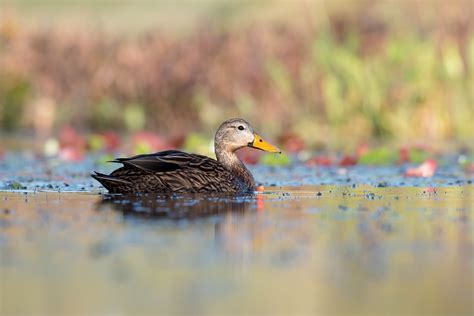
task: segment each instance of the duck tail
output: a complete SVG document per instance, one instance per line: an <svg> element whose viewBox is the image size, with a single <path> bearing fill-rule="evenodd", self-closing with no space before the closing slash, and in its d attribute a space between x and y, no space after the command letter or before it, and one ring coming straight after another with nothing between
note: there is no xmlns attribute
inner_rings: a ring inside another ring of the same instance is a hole
<svg viewBox="0 0 474 316"><path fill-rule="evenodd" d="M130 185L130 182L113 176L104 174L95 171L94 170L95 174L91 174L91 177L98 181L100 183L110 192L115 192L117 188Z"/></svg>

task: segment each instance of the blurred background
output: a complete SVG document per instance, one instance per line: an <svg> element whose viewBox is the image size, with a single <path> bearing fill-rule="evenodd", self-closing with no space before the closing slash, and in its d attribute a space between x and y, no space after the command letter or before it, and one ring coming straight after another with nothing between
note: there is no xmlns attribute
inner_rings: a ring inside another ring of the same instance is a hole
<svg viewBox="0 0 474 316"><path fill-rule="evenodd" d="M18 139L18 135L38 137L43 151L53 151L55 144L47 141L58 137L67 143L76 134L102 135L84 140L89 148L99 147L125 137L146 139L150 145L135 152L174 147L196 147L191 144L211 139L216 128L224 119L237 116L248 119L261 134L291 150L302 148L341 150L354 150L361 144L455 144L472 147L474 131L474 4L471 0L439 1L418 0L378 1L305 1L261 0L257 1L217 0L146 1L82 0L3 0L1 6L0 39L0 129L4 140ZM7 149L18 142L7 141Z"/></svg>

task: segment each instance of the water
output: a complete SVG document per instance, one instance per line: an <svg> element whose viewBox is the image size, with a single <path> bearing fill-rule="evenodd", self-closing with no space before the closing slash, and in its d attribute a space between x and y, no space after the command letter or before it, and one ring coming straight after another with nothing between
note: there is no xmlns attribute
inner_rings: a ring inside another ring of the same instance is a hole
<svg viewBox="0 0 474 316"><path fill-rule="evenodd" d="M471 178L452 165L445 165L431 179L412 179L401 176L404 167L309 168L302 166L280 168L254 167L252 171L265 187L264 191L251 196L150 195L135 197L114 197L101 194L98 184L88 177L90 170L105 170L91 159L78 164L62 164L52 161L39 161L32 157L17 159L7 155L0 171L0 287L0 314L13 314L108 314L179 314L194 315L267 314L274 315L331 314L452 315L473 313L474 275L473 219L474 189ZM13 181L19 181L22 187L12 190Z"/></svg>
<svg viewBox="0 0 474 316"><path fill-rule="evenodd" d="M468 185L439 188L390 188L325 186L309 187L278 187L252 197L227 198L223 197L149 196L123 201L90 193L24 192L2 192L0 249L1 253L1 311L5 314L214 314L380 314L468 314L473 312L473 186Z"/></svg>

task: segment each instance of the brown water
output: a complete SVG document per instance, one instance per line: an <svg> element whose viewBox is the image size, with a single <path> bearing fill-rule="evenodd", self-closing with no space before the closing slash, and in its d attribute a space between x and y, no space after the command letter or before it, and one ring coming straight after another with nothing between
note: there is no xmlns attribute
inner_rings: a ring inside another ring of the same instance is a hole
<svg viewBox="0 0 474 316"><path fill-rule="evenodd" d="M474 191L471 185L432 189L426 188L393 188L317 186L275 188L257 196L236 198L187 196L158 197L152 196L131 200L103 199L101 195L91 194L45 192L41 193L9 192L0 193L0 252L0 314L105 314L109 315L166 314L211 314L220 315L241 314L371 314L376 315L469 314L474 311L472 300L474 289L473 217Z"/></svg>

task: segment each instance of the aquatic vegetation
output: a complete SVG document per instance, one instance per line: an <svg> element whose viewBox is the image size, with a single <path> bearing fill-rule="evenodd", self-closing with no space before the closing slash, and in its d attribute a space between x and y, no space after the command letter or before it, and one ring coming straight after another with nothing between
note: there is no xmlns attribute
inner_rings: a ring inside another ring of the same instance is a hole
<svg viewBox="0 0 474 316"><path fill-rule="evenodd" d="M370 150L365 153L358 159L361 164L372 165L390 165L394 164L398 161L399 155L398 151L394 150L384 147L376 149Z"/></svg>
<svg viewBox="0 0 474 316"><path fill-rule="evenodd" d="M26 189L26 186L22 185L20 182L16 181L12 181L8 184L7 182L7 186L9 189L16 190L21 190Z"/></svg>
<svg viewBox="0 0 474 316"><path fill-rule="evenodd" d="M471 24L465 22L463 3L450 4L450 10L442 10L442 3L433 4L441 15L434 19L423 9L410 1L400 1L395 5L401 12L416 13L422 18L413 18L413 14L395 15L398 11L385 4L374 6L361 2L353 5L359 10L347 12L331 6L321 9L325 18L290 19L239 24L239 27L214 27L199 25L183 34L161 31L144 31L123 38L120 34L69 28L67 32L59 27L27 29L15 22L15 18L5 19L0 26L1 53L0 64L4 72L0 86L0 129L37 128L33 113L45 112L45 98L54 112L44 130L51 135L55 126L74 125L78 128L97 131L120 129L124 134L148 129L166 138L183 137L192 132L210 133L220 121L238 114L252 119L257 126L264 126L262 117L279 123L265 127L264 133L276 139L281 134L296 135L291 142L282 138L289 151L300 150L302 146L313 148L329 147L338 149L364 142L393 140L397 141L426 139L433 143L442 140L453 140L470 143L474 130L469 118L474 116L472 103L474 37ZM176 126L180 127L183 135L171 135Z"/></svg>
<svg viewBox="0 0 474 316"><path fill-rule="evenodd" d="M428 159L420 165L414 168L410 168L406 170L405 174L406 176L417 177L432 177L435 173L436 170L438 166L438 164L435 160L431 159Z"/></svg>
<svg viewBox="0 0 474 316"><path fill-rule="evenodd" d="M266 154L261 157L259 162L264 165L273 166L285 166L290 164L291 160L289 156L283 153L279 155L272 155Z"/></svg>

